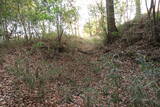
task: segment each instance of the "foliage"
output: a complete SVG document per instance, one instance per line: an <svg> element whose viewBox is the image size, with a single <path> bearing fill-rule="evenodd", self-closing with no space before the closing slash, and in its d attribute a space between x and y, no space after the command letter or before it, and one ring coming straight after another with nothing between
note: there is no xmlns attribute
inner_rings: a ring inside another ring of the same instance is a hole
<svg viewBox="0 0 160 107"><path fill-rule="evenodd" d="M96 25L97 23L93 21L94 22L87 22L84 26L84 32L88 34L90 36L96 36L97 35L96 32L97 32Z"/></svg>
<svg viewBox="0 0 160 107"><path fill-rule="evenodd" d="M35 43L33 47L36 48L40 48L45 46L45 43L43 42L37 42L36 45Z"/></svg>
<svg viewBox="0 0 160 107"><path fill-rule="evenodd" d="M106 24L107 26L106 21L106 10L104 5L104 1L103 0L97 1L96 0L96 4L90 5L89 10L89 16L90 14L89 22L88 20L84 26L84 32L89 35L92 36L99 36L103 38L104 38L105 35L106 37L106 27L107 29Z"/></svg>
<svg viewBox="0 0 160 107"><path fill-rule="evenodd" d="M25 37L28 40L30 38L36 37L40 35L44 35L47 33L53 32L57 32L58 36L60 35L60 32L64 30L66 32L68 32L70 25L77 23L78 19L79 21L78 8L74 6L74 2L73 0L67 1L69 0L35 0L37 1L29 0L1 0L0 3L3 6L0 6L0 11L1 9L0 16L0 21L1 25L0 27L2 31L8 32L12 34L13 32L16 36L19 33ZM18 29L21 29L21 31L18 31Z"/></svg>

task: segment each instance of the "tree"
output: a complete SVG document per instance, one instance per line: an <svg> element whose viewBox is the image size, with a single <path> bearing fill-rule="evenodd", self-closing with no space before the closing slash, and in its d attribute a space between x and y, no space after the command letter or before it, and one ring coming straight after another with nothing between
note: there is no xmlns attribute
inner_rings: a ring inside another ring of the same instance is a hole
<svg viewBox="0 0 160 107"><path fill-rule="evenodd" d="M106 40L107 43L112 43L114 40L117 35L118 37L118 32L115 21L114 8L114 0L106 0L106 4L107 16L107 24L108 34Z"/></svg>
<svg viewBox="0 0 160 107"><path fill-rule="evenodd" d="M126 0L125 1L123 0L114 0L114 7L115 11L116 23L118 25L120 25L124 23L126 15L126 11L130 9L128 7L127 9L127 4Z"/></svg>
<svg viewBox="0 0 160 107"><path fill-rule="evenodd" d="M160 0L157 1L159 2L157 2L153 0L150 1L150 7L148 7L147 0L145 0L147 11L150 24L150 28L153 41L154 39L155 41L160 43L160 39L159 28L158 23L159 25L159 10L160 6L159 8L160 4ZM156 5L158 5L157 11L156 9Z"/></svg>
<svg viewBox="0 0 160 107"><path fill-rule="evenodd" d="M139 0L135 0L136 10L136 18L139 19L141 15L141 1Z"/></svg>
<svg viewBox="0 0 160 107"><path fill-rule="evenodd" d="M84 28L84 32L87 34L94 36L98 36L102 38L104 38L107 34L107 29L106 31L107 26L106 21L106 10L105 1L103 0L95 0L95 4L91 4L88 9L89 11L89 17L90 15L89 20L85 25Z"/></svg>
<svg viewBox="0 0 160 107"><path fill-rule="evenodd" d="M58 38L60 42L64 31L68 33L69 26L74 25L78 22L79 19L78 10L75 6L74 0L0 0L0 31L3 36L4 39L9 40L8 35L15 36L15 34L25 38L27 40L32 39L32 36L36 37L40 37L39 34L44 36L48 33L55 32L57 32Z"/></svg>
<svg viewBox="0 0 160 107"><path fill-rule="evenodd" d="M97 22L89 20L84 26L83 28L84 32L90 36L91 36L91 37L96 35L98 29L96 28Z"/></svg>

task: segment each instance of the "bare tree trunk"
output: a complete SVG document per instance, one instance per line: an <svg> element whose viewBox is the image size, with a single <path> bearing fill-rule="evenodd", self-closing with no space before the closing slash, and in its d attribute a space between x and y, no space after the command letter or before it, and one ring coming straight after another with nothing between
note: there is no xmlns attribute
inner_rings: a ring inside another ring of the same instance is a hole
<svg viewBox="0 0 160 107"><path fill-rule="evenodd" d="M106 4L107 14L107 23L108 27L107 25L108 29L108 34L106 39L107 41L107 43L112 43L114 40L117 35L118 37L118 32L115 22L114 7L114 0L106 0Z"/></svg>
<svg viewBox="0 0 160 107"><path fill-rule="evenodd" d="M22 18L21 20L21 24L22 24L25 35L25 38L28 42L29 38L28 40L27 30L25 24L25 20L24 22Z"/></svg>
<svg viewBox="0 0 160 107"><path fill-rule="evenodd" d="M136 19L139 19L141 16L141 0L135 0L136 10Z"/></svg>
<svg viewBox="0 0 160 107"><path fill-rule="evenodd" d="M46 33L46 28L45 23L46 22L42 21L41 28L42 31L42 35L43 37Z"/></svg>
<svg viewBox="0 0 160 107"><path fill-rule="evenodd" d="M148 16L150 23L150 27L152 34L152 39L156 41L156 42L160 42L159 28L157 26L159 22L158 16L157 18L155 17L157 16L155 15L158 15L158 11L157 10L157 14L156 14L156 4L157 2L153 0L151 0L151 4L149 9L148 7L147 0L145 0L146 4L146 5ZM160 4L160 0L158 3L158 6ZM157 7L159 8L159 6Z"/></svg>
<svg viewBox="0 0 160 107"><path fill-rule="evenodd" d="M51 22L49 20L48 27L48 33L51 33Z"/></svg>
<svg viewBox="0 0 160 107"><path fill-rule="evenodd" d="M31 40L32 39L31 26L31 22L28 22L28 29L29 39Z"/></svg>
<svg viewBox="0 0 160 107"><path fill-rule="evenodd" d="M62 40L63 32L64 32L62 26L62 17L60 13L57 13L56 18L57 18L56 25L57 29L57 33L58 47L58 52L61 52L63 47L62 46L62 42L61 44Z"/></svg>
<svg viewBox="0 0 160 107"><path fill-rule="evenodd" d="M157 19L159 19L160 9L160 0L158 2L157 15Z"/></svg>
<svg viewBox="0 0 160 107"><path fill-rule="evenodd" d="M23 28L25 35L26 40L28 41L27 29L26 28L25 23L25 19L23 15L21 14L20 9L20 4L18 4L18 12L20 20L20 22Z"/></svg>
<svg viewBox="0 0 160 107"><path fill-rule="evenodd" d="M9 41L9 36L8 29L8 25L6 15L4 18L3 29L4 27L4 34L3 34L6 41ZM5 10L7 11L7 1L5 0L5 4L4 2L5 6Z"/></svg>

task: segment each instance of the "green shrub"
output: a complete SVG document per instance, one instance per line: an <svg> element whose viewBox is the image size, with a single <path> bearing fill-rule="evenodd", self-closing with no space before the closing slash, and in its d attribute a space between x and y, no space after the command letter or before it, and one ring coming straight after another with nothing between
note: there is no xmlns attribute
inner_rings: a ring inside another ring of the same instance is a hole
<svg viewBox="0 0 160 107"><path fill-rule="evenodd" d="M40 48L45 46L45 43L43 42L38 42L34 44L33 47L34 48Z"/></svg>

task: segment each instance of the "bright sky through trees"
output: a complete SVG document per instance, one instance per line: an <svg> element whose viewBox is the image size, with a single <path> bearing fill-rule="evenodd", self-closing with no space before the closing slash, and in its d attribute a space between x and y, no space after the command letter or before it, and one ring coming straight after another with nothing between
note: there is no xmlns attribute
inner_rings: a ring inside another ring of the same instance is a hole
<svg viewBox="0 0 160 107"><path fill-rule="evenodd" d="M90 2L94 0L77 0L76 3L77 6L79 6L80 22L79 20L80 24L80 31L82 34L84 24L85 24L88 19L89 15L88 14L88 6L93 3Z"/></svg>
<svg viewBox="0 0 160 107"><path fill-rule="evenodd" d="M88 15L89 10L90 9L88 9L90 5L94 5L96 1L99 1L97 0L77 0L76 3L76 5L80 7L79 11L80 17L80 31L82 31L83 27L86 22L87 20L88 22L89 17L89 13ZM135 14L135 10L134 7L135 9L134 3L129 3L134 6L131 7L133 8L130 8L128 11L129 19L133 19ZM141 5L142 13L146 13L146 9L145 0L141 0ZM119 0L122 1L129 1L127 2L133 1L134 2L134 0ZM148 7L150 3L149 2L151 0L146 0L148 1Z"/></svg>

